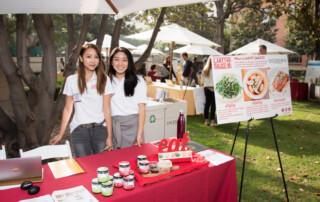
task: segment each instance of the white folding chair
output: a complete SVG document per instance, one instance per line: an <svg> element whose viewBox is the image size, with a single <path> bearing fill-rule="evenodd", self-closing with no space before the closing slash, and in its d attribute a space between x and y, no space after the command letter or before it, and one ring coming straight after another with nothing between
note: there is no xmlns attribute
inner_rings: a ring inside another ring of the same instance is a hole
<svg viewBox="0 0 320 202"><path fill-rule="evenodd" d="M0 160L2 160L6 159L6 152L5 147L6 146L2 145L2 150L0 150Z"/></svg>
<svg viewBox="0 0 320 202"><path fill-rule="evenodd" d="M20 153L20 157L24 157L41 156L42 158L42 160L44 160L52 158L68 158L73 159L72 154L70 146L69 141L66 141L64 145L49 145L43 146L27 151L24 152L21 148L19 151Z"/></svg>

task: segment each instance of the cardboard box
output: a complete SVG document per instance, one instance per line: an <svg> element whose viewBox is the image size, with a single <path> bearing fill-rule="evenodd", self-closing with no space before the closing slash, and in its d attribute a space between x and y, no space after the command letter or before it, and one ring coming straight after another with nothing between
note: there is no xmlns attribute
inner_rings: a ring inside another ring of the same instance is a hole
<svg viewBox="0 0 320 202"><path fill-rule="evenodd" d="M147 104L146 107L146 114L144 128L143 143L147 143L156 141L164 139L164 133L165 129L164 125L165 115L165 110L166 104L154 101L153 101L149 99Z"/></svg>

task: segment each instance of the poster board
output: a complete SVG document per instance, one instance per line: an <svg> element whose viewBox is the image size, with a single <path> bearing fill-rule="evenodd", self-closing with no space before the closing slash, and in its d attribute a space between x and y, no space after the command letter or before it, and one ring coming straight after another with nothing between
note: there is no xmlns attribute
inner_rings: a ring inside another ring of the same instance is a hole
<svg viewBox="0 0 320 202"><path fill-rule="evenodd" d="M249 56L230 56L212 57L213 71L213 76L215 91L215 96L217 116L217 123L222 124L249 120L250 118L259 119L271 117L275 115L287 115L292 113L292 106L290 88L290 82L287 55L251 55Z"/></svg>
<svg viewBox="0 0 320 202"><path fill-rule="evenodd" d="M306 73L305 78L305 82L308 83L315 84L319 84L320 82L320 61L308 61Z"/></svg>

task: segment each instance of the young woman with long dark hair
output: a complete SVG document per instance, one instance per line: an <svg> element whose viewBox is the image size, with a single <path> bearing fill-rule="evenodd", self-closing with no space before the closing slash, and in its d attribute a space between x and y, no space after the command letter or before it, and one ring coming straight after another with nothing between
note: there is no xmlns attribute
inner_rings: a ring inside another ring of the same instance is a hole
<svg viewBox="0 0 320 202"><path fill-rule="evenodd" d="M138 145L139 147L142 143L142 138L145 119L145 104L147 103L146 84L142 76L137 75L136 69L134 65L132 54L128 49L121 47L117 47L112 52L110 56L110 66L108 74L111 80L113 91L114 89L114 94L111 99L111 112L113 128L114 146L115 149L129 147L133 145Z"/></svg>
<svg viewBox="0 0 320 202"><path fill-rule="evenodd" d="M112 125L110 107L110 103L111 95L113 92L110 80L103 68L101 53L99 48L93 44L85 44L80 51L78 73L68 77L66 81L63 93L66 95L66 101L62 116L60 131L58 135L51 139L50 144L55 144L62 138L67 125L72 113L74 106L74 115L70 125L71 138L74 151L76 157L85 156L98 153L103 150L113 150L112 133Z"/></svg>

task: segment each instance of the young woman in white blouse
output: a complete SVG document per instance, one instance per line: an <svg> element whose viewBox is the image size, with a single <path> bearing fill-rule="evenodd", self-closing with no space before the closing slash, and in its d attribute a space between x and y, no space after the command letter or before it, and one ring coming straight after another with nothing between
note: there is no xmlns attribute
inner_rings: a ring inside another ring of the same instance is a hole
<svg viewBox="0 0 320 202"><path fill-rule="evenodd" d="M204 112L205 116L205 121L204 123L205 125L209 125L209 110L211 107L211 111L210 118L211 122L210 125L212 126L216 126L216 124L214 120L215 118L215 113L216 109L215 102L215 95L213 81L213 75L212 70L211 57L209 57L206 64L203 69L201 76L201 81L203 84L205 93L206 101Z"/></svg>
<svg viewBox="0 0 320 202"><path fill-rule="evenodd" d="M127 48L119 47L113 50L110 57L109 75L114 93L111 99L111 112L113 128L113 135L114 149L129 147L133 145L138 145L139 147L142 143L142 138L145 119L145 105L147 102L146 84L142 76L138 76L134 64L131 52Z"/></svg>
<svg viewBox="0 0 320 202"><path fill-rule="evenodd" d="M78 73L68 77L66 81L63 93L66 95L66 101L62 116L61 126L59 134L52 139L51 138L50 144L55 144L62 138L67 125L72 113L74 107L75 111L70 126L71 138L75 156L78 157L99 153L103 150L113 150L112 133L112 125L110 107L110 103L111 95L113 92L110 80L104 71L99 48L93 44L86 44L81 49L79 57L79 62Z"/></svg>

